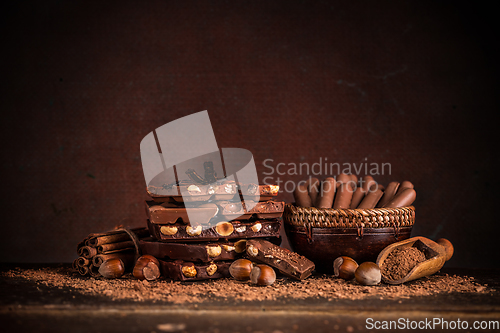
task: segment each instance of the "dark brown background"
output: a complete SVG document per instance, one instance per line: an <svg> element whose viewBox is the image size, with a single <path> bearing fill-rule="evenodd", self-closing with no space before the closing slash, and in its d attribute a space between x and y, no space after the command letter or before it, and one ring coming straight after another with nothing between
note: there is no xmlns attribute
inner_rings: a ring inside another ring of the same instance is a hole
<svg viewBox="0 0 500 333"><path fill-rule="evenodd" d="M120 1L112 2L56 1L20 2L2 9L2 204L1 261L42 262L72 261L76 244L89 233L107 230L117 225L144 226L144 181L139 154L139 143L148 132L170 121L201 110L207 109L220 147L241 147L253 151L260 175L267 170L262 164L266 158L278 163L318 162L320 158L341 163L391 163L393 174L374 177L380 182L411 180L417 188L417 222L413 235L448 238L456 245L456 255L448 265L462 267L494 267L499 264L497 239L500 229L496 212L498 196L497 158L493 149L497 132L493 117L498 105L497 54L493 48L497 42L492 8L480 3L463 5L453 1L396 1L392 2L328 1L249 1L227 2ZM290 202L293 196L282 192L281 198ZM281 178L297 181L306 175Z"/></svg>

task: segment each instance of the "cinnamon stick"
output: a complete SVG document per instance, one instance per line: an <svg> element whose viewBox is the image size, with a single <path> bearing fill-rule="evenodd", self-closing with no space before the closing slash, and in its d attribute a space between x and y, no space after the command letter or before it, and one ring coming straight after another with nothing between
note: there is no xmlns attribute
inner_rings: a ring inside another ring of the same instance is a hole
<svg viewBox="0 0 500 333"><path fill-rule="evenodd" d="M94 247L87 246L83 246L78 250L78 254L81 258L82 257L89 259L96 255L97 253L97 249Z"/></svg>
<svg viewBox="0 0 500 333"><path fill-rule="evenodd" d="M105 253L113 251L122 250L133 249L135 248L134 243L133 241L126 241L122 242L105 244L104 244L97 246L97 249L98 253Z"/></svg>
<svg viewBox="0 0 500 333"><path fill-rule="evenodd" d="M107 233L99 234L92 234L86 242L86 245L90 246L95 247L105 244L122 242L130 240L130 236L123 230L119 230L113 231ZM147 228L143 228L130 229L138 238L149 237L149 232Z"/></svg>

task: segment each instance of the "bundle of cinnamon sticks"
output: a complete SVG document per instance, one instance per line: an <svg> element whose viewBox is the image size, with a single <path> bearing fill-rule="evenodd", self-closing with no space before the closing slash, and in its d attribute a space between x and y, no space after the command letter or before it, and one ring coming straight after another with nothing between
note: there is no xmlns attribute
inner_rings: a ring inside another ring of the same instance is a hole
<svg viewBox="0 0 500 333"><path fill-rule="evenodd" d="M127 268L131 268L135 263L137 253L138 253L136 244L134 244L134 237L138 240L146 238L150 235L147 228L137 228L133 229L119 229L113 230L103 233L94 233L90 234L82 241L78 244L77 249L78 258L74 260L73 265L74 270L78 271L83 276L89 275L95 277L100 276L99 267L107 260L115 258L121 259Z"/></svg>

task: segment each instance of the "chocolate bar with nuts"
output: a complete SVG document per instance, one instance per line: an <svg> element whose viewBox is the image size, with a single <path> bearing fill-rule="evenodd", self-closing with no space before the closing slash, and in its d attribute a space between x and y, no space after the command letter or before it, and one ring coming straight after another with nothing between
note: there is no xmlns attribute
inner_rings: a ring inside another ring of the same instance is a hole
<svg viewBox="0 0 500 333"><path fill-rule="evenodd" d="M221 207L221 215L230 220L246 220L255 217L258 219L263 219L280 218L283 214L285 203L283 202L271 201L253 202L255 201L237 202L233 202L223 201L216 204ZM248 209L249 205L253 208Z"/></svg>
<svg viewBox="0 0 500 333"><path fill-rule="evenodd" d="M232 262L233 261L224 261L205 263L196 263L179 260L170 261L166 260L159 260L160 264L161 275L173 280L186 281L195 281L213 279L228 277L230 276L229 272L229 268Z"/></svg>
<svg viewBox="0 0 500 333"><path fill-rule="evenodd" d="M139 242L142 253L151 255L159 259L178 259L186 261L195 261L208 262L215 261L234 260L240 257L246 250L246 240L240 240L236 242L215 242L188 244L184 243L159 242L152 239L151 237L147 239L144 239Z"/></svg>
<svg viewBox="0 0 500 333"><path fill-rule="evenodd" d="M249 239L246 243L246 252L250 260L254 260L266 264L279 270L284 275L300 280L304 279L311 275L315 267L314 263L303 256L289 250L276 245L265 240L253 239Z"/></svg>
<svg viewBox="0 0 500 333"><path fill-rule="evenodd" d="M205 203L192 207L187 208L183 205L166 202L160 204L153 201L146 201L146 212L149 219L154 223L164 223L173 224L179 221L189 225L190 221L190 216L195 218L196 221L203 224L208 224L212 218L214 218L218 213L220 209L215 203ZM189 214L187 213L189 208Z"/></svg>
<svg viewBox="0 0 500 333"><path fill-rule="evenodd" d="M174 241L189 242L214 241L221 239L261 238L270 237L278 237L280 232L281 220L275 219L267 219L269 220L241 221L221 221L213 226L205 226L205 228L201 225L196 226L186 225L182 223L166 224L160 223L155 223L150 220L147 221L150 233L157 241L166 241L170 242Z"/></svg>
<svg viewBox="0 0 500 333"><path fill-rule="evenodd" d="M260 219L280 218L284 210L284 202L277 202L273 201L259 202L247 201L245 205L245 202L239 202L223 201L208 202L199 204L191 203L187 203L187 207L184 205L170 202L158 203L154 201L146 201L146 212L149 219L155 223L164 223L173 224L179 221L189 225L190 218L192 218L200 224L208 224L217 214L227 220L247 220L253 217ZM248 205L253 208L247 209Z"/></svg>
<svg viewBox="0 0 500 333"><path fill-rule="evenodd" d="M168 202L172 199L176 202L205 202L209 200L231 200L237 196L238 196L238 186L234 181L228 182L227 181L222 183L216 183L208 185L192 184L183 182L177 185L166 185L162 187L148 186L147 191L148 195L156 202Z"/></svg>
<svg viewBox="0 0 500 333"><path fill-rule="evenodd" d="M246 239L242 239L232 242L226 241L218 242L192 243L158 242L151 238L141 239L139 243L142 254L148 254L153 256L158 259L166 259L181 260L195 262L208 262L215 261L234 260L242 256L246 250ZM281 237L275 237L266 239L275 244L279 245L281 242Z"/></svg>
<svg viewBox="0 0 500 333"><path fill-rule="evenodd" d="M240 192L244 196L245 200L262 201L266 201L271 200L278 195L279 189L279 185L267 185L245 184L240 184L239 187Z"/></svg>

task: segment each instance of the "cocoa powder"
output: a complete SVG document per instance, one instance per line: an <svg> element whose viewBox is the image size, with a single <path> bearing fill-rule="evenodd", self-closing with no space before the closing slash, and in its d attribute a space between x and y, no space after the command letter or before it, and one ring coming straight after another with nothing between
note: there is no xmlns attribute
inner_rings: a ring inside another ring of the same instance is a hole
<svg viewBox="0 0 500 333"><path fill-rule="evenodd" d="M405 277L417 264L422 262L426 260L425 254L421 251L415 247L408 247L406 248L397 248L392 251L387 257L384 262L381 268L381 273L386 279L394 281L399 280Z"/></svg>
<svg viewBox="0 0 500 333"><path fill-rule="evenodd" d="M417 296L426 296L438 294L467 293L492 293L494 289L475 282L473 277L443 274L435 275L400 285L393 285L381 284L377 286L361 286L353 280L347 281L327 275L315 275L302 281L296 281L280 276L273 285L266 287L258 287L229 278L215 280L195 282L180 282L163 279L152 281L138 281L130 274L126 274L122 278L114 279L83 277L67 268L48 268L37 269L12 269L1 273L0 277L7 280L26 280L41 287L60 288L70 288L72 293L107 297L111 300L127 300L156 302L164 302L176 304L195 304L217 299L230 300L236 302L258 301L301 300L316 298L332 301L338 299L347 299L354 300L370 298L391 299L406 299Z"/></svg>

